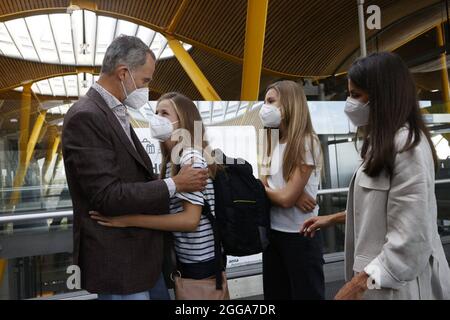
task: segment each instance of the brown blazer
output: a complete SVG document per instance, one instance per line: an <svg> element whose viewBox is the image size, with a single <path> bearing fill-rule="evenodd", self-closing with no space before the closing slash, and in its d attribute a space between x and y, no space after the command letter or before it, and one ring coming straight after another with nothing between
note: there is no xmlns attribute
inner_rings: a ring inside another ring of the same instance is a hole
<svg viewBox="0 0 450 320"><path fill-rule="evenodd" d="M96 210L107 216L116 216L128 214L169 214L169 194L166 184L154 174L152 163L132 128L131 133L136 149L132 145L116 117L96 90L91 88L87 94L71 107L64 120L62 139L63 154L67 180L73 203L74 219L74 263L80 267L82 288L92 293L113 294L128 294L146 291L153 287L161 273L163 245L163 232L136 228L110 228L101 226L89 217L89 210Z"/></svg>

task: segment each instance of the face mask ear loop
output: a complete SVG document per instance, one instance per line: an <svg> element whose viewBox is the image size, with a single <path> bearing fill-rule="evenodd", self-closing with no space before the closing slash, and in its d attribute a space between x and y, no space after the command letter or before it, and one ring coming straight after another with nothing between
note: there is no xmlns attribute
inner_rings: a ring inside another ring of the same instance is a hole
<svg viewBox="0 0 450 320"><path fill-rule="evenodd" d="M125 99L129 98L128 97L128 95L126 89L122 80L121 79L121 84L123 91L125 95Z"/></svg>
<svg viewBox="0 0 450 320"><path fill-rule="evenodd" d="M139 90L138 89L135 82L134 78L130 70L128 69L127 69L129 73L133 83L135 87L135 90Z"/></svg>

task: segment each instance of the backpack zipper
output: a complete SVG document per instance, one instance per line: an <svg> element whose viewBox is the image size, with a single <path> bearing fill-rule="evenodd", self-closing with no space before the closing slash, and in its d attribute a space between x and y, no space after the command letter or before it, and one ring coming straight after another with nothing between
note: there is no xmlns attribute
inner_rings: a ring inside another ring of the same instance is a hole
<svg viewBox="0 0 450 320"><path fill-rule="evenodd" d="M247 203L256 204L256 201L248 200L235 200L232 202L237 203Z"/></svg>

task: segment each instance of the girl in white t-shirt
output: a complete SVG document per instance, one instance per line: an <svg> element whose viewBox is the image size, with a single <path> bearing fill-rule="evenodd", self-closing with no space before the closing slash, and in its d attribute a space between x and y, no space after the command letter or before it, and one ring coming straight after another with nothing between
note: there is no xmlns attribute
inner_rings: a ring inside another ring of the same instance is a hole
<svg viewBox="0 0 450 320"><path fill-rule="evenodd" d="M321 148L319 140L313 128L305 95L302 86L292 81L282 81L269 86L266 93L265 102L260 112L260 116L265 128L269 130L266 155L267 173L262 179L266 187L267 194L272 203L271 218L270 244L263 254L263 277L265 299L291 299L295 300L312 299L324 299L324 283L322 245L320 237L306 238L297 231L306 219L318 215L319 209L317 205L308 213L301 204L300 198L306 195L316 199L320 179L321 157ZM273 129L278 129L279 140L274 139Z"/></svg>

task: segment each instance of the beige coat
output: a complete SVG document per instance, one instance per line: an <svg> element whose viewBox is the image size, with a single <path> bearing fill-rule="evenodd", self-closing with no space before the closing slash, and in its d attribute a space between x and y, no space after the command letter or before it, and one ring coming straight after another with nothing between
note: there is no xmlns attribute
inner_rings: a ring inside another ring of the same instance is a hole
<svg viewBox="0 0 450 320"><path fill-rule="evenodd" d="M435 174L431 151L426 137L422 136L420 144L412 150L396 154L393 176L389 177L383 174L376 178L368 177L360 168L351 181L347 207L345 254L346 281L349 281L356 273L364 271L371 275L374 285L364 295L364 299L450 299L450 272L437 229L437 208L435 194ZM396 147L399 151L407 140L408 132L407 128L401 128L396 136Z"/></svg>

